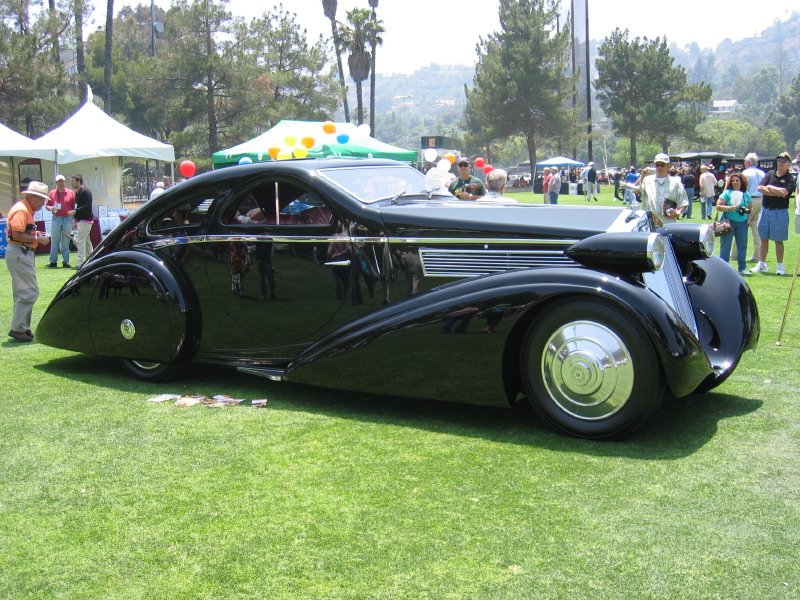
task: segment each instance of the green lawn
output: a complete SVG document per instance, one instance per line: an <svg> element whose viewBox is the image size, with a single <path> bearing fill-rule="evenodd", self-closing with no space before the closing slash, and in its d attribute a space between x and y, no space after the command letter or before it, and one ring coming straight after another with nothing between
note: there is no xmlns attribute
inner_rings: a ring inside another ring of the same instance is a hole
<svg viewBox="0 0 800 600"><path fill-rule="evenodd" d="M800 595L800 416L798 406L800 347L797 289L781 347L774 345L792 277L749 276L762 315L762 338L757 352L747 354L734 376L711 394L668 399L649 425L628 441L613 443L569 439L511 411L388 398L276 383L219 369L197 368L174 384L143 384L123 376L115 361L3 340L0 446L0 598L19 599L481 599L721 599L797 599ZM217 409L148 403L147 398L167 392L270 399L268 409L241 406ZM36 260L42 294L33 318L35 323L70 272L44 269L46 257ZM9 325L11 303L10 280L5 264L0 265L0 322ZM785 264L792 271L800 244L793 233ZM597 204L613 204L608 187Z"/></svg>

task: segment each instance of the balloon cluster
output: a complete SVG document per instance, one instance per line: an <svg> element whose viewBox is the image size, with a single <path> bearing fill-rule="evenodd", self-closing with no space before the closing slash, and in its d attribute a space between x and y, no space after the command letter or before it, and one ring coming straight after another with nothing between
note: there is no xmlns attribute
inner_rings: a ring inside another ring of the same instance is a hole
<svg viewBox="0 0 800 600"><path fill-rule="evenodd" d="M481 157L477 157L474 162L476 168L482 169L485 174L489 174L494 169L492 165L486 163L485 159Z"/></svg>
<svg viewBox="0 0 800 600"><path fill-rule="evenodd" d="M317 141L313 136L307 135L298 140L296 136L288 135L283 140L283 146L273 146L268 149L268 154L272 160L286 160L294 158L299 159L307 158L310 149L317 145ZM330 121L327 121L322 124L322 132L328 137L334 136L335 142L341 145L344 145L350 142L351 138L347 133L340 133L336 135L337 129L336 124ZM358 134L364 136L369 136L370 128L368 124L362 124L357 127Z"/></svg>

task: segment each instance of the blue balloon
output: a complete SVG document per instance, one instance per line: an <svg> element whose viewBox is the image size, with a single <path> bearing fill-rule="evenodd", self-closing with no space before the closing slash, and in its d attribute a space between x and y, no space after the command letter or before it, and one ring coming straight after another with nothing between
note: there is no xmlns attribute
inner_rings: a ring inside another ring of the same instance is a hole
<svg viewBox="0 0 800 600"><path fill-rule="evenodd" d="M241 165L248 164L252 164L253 162L251 158L247 156L243 156L239 161L238 164Z"/></svg>
<svg viewBox="0 0 800 600"><path fill-rule="evenodd" d="M338 143L342 144L346 144L349 140L349 135L345 134L339 134L336 139Z"/></svg>

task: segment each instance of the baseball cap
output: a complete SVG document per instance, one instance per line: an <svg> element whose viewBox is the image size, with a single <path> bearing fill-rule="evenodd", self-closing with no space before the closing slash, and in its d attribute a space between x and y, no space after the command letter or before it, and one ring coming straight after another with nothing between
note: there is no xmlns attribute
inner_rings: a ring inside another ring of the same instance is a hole
<svg viewBox="0 0 800 600"><path fill-rule="evenodd" d="M589 166L594 166L594 163L593 162L589 162L588 165Z"/></svg>
<svg viewBox="0 0 800 600"><path fill-rule="evenodd" d="M460 165L461 163L465 163L469 165L471 165L471 160L467 157L463 156L458 159L457 164Z"/></svg>
<svg viewBox="0 0 800 600"><path fill-rule="evenodd" d="M781 152L776 158L776 160L786 160L791 163L792 159L788 152Z"/></svg>
<svg viewBox="0 0 800 600"><path fill-rule="evenodd" d="M54 179L55 179L56 182L61 181L65 181L66 179L64 175L62 174L56 174Z"/></svg>
<svg viewBox="0 0 800 600"><path fill-rule="evenodd" d="M655 157L653 161L655 163L660 162L664 163L669 164L670 162L669 156L663 153L658 153Z"/></svg>

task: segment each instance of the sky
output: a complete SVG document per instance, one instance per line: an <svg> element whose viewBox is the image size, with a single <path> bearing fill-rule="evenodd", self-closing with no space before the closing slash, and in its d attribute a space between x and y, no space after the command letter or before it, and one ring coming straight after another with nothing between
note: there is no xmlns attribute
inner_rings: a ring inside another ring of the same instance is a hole
<svg viewBox="0 0 800 600"><path fill-rule="evenodd" d="M383 74L402 73L409 74L430 63L451 64L474 64L476 60L476 45L480 37L485 37L499 29L498 8L500 0L378 0L377 15L386 28L383 45L378 49L376 71ZM761 5L750 0L729 0L719 10L708 4L700 14L691 8L680 10L681 3L666 4L644 3L639 0L589 0L590 39L602 40L617 27L630 30L631 37L662 37L681 46L696 42L702 47L713 48L726 37L734 41L759 34L777 19L783 20L792 14L786 3ZM283 0L284 9L297 13L297 22L308 31L311 41L320 35L331 36L330 22L323 13L321 0ZM282 0L229 0L227 7L232 13L248 20L260 16ZM345 22L347 11L357 8L369 8L367 0L339 0L336 18ZM95 0L94 20L99 24L104 24L106 2ZM116 0L115 11L124 4L136 4L147 0ZM155 0L158 6L168 8L170 0Z"/></svg>

